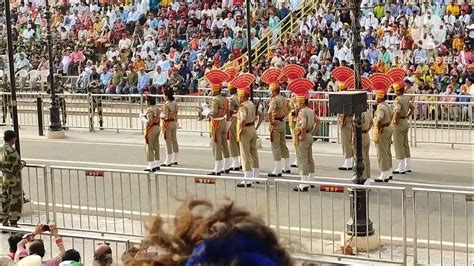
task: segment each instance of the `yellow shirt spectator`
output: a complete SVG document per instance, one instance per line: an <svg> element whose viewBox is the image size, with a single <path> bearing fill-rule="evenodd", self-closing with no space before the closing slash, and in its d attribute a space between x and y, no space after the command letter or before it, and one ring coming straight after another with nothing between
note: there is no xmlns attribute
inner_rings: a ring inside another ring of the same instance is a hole
<svg viewBox="0 0 474 266"><path fill-rule="evenodd" d="M432 68L435 72L436 75L438 75L442 74L442 70L445 69L446 69L446 73L448 69L445 63L443 62L441 63L435 63L432 67Z"/></svg>
<svg viewBox="0 0 474 266"><path fill-rule="evenodd" d="M452 2L451 4L447 6L446 10L447 12L449 11L454 16L458 16L460 13L460 9L458 5L454 5Z"/></svg>
<svg viewBox="0 0 474 266"><path fill-rule="evenodd" d="M453 41L452 45L453 49L456 49L458 53L464 49L464 41L458 36L453 39Z"/></svg>
<svg viewBox="0 0 474 266"><path fill-rule="evenodd" d="M374 14L376 18L380 20L385 14L385 10L383 5L381 4L377 5L374 9Z"/></svg>

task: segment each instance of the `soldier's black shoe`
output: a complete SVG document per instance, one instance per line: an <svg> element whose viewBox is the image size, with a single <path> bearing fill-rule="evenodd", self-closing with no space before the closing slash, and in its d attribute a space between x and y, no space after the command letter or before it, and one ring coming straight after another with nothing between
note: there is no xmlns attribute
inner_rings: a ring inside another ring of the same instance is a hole
<svg viewBox="0 0 474 266"><path fill-rule="evenodd" d="M222 174L220 172L216 172L212 171L212 172L206 174L209 175L214 175L219 176Z"/></svg>
<svg viewBox="0 0 474 266"><path fill-rule="evenodd" d="M280 177L283 175L281 173L279 174L268 173L268 177Z"/></svg>
<svg viewBox="0 0 474 266"><path fill-rule="evenodd" d="M389 178L384 182L388 182L388 180L392 180L393 178L393 176L389 176Z"/></svg>
<svg viewBox="0 0 474 266"><path fill-rule="evenodd" d="M295 168L299 167L295 164L291 164L290 167Z"/></svg>
<svg viewBox="0 0 474 266"><path fill-rule="evenodd" d="M158 167L156 167L152 169L151 168L151 172L155 172L160 170L160 169L159 165Z"/></svg>
<svg viewBox="0 0 474 266"><path fill-rule="evenodd" d="M232 169L233 168L230 168L223 171L227 174L229 174Z"/></svg>
<svg viewBox="0 0 474 266"><path fill-rule="evenodd" d="M411 170L406 170L406 173L411 173L413 171Z"/></svg>
<svg viewBox="0 0 474 266"><path fill-rule="evenodd" d="M238 184L237 185L238 189L239 188L251 187L252 185L251 183L247 181L247 182L244 181Z"/></svg>
<svg viewBox="0 0 474 266"><path fill-rule="evenodd" d="M19 228L18 224L16 223L18 222L10 222L9 228L10 227L15 228Z"/></svg>
<svg viewBox="0 0 474 266"><path fill-rule="evenodd" d="M147 168L145 169L143 170L147 172L152 172L152 169Z"/></svg>
<svg viewBox="0 0 474 266"><path fill-rule="evenodd" d="M242 169L241 165L240 167L235 167L231 169L234 171L241 171Z"/></svg>
<svg viewBox="0 0 474 266"><path fill-rule="evenodd" d="M68 131L69 127L65 126L63 126L63 130Z"/></svg>
<svg viewBox="0 0 474 266"><path fill-rule="evenodd" d="M307 192L309 191L309 187L307 186L306 186L302 188L298 186L297 186L293 188L293 191L298 192Z"/></svg>
<svg viewBox="0 0 474 266"><path fill-rule="evenodd" d="M168 164L163 163L159 166L165 167L169 167L172 166L172 163Z"/></svg>
<svg viewBox="0 0 474 266"><path fill-rule="evenodd" d="M394 171L391 173L396 174L404 174L407 172L403 171L403 172L398 171Z"/></svg>
<svg viewBox="0 0 474 266"><path fill-rule="evenodd" d="M338 170L348 171L354 169L351 167L338 167Z"/></svg>
<svg viewBox="0 0 474 266"><path fill-rule="evenodd" d="M283 170L282 173L287 173L287 174L291 173L291 170Z"/></svg>
<svg viewBox="0 0 474 266"><path fill-rule="evenodd" d="M31 202L31 200L27 198L23 198L23 203L27 203Z"/></svg>
<svg viewBox="0 0 474 266"><path fill-rule="evenodd" d="M178 162L172 162L171 165L178 165Z"/></svg>

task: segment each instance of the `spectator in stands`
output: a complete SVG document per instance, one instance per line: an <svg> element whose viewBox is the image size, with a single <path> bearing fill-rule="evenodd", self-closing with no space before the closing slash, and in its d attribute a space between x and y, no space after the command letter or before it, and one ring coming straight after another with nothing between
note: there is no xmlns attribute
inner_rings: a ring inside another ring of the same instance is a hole
<svg viewBox="0 0 474 266"><path fill-rule="evenodd" d="M16 262L21 261L21 265L38 265L29 263L37 261L41 262L42 261L42 265L50 266L59 265L60 262L65 253L63 242L58 233L56 226L52 224L50 225L38 224L35 228L32 233L25 235L21 241L17 245L17 249L15 253L14 260ZM43 233L49 231L53 237L55 243L58 249L59 253L51 259L47 260L42 260L46 252L45 249L44 244L42 239L34 239L34 237Z"/></svg>
<svg viewBox="0 0 474 266"><path fill-rule="evenodd" d="M142 94L146 91L148 91L148 88L150 84L150 78L148 74L148 73L145 72L145 68L144 66L140 68L139 69L137 87L136 89L131 92L135 94L139 93Z"/></svg>
<svg viewBox="0 0 474 266"><path fill-rule="evenodd" d="M77 250L73 249L68 249L70 250L66 250L62 258L62 263L61 261L60 266L64 265L77 266L75 265L80 266L81 259L81 255L80 254Z"/></svg>
<svg viewBox="0 0 474 266"><path fill-rule="evenodd" d="M14 233L10 235L8 239L9 249L8 257L12 259L13 261L16 252L17 250L17 244L21 241L23 236L20 234Z"/></svg>
<svg viewBox="0 0 474 266"><path fill-rule="evenodd" d="M94 253L94 259L93 264L96 266L108 266L112 265L113 262L112 251L108 244L109 243L104 243L97 246Z"/></svg>
<svg viewBox="0 0 474 266"><path fill-rule="evenodd" d="M157 254L149 253L143 249L137 252L134 257L125 256L125 265L163 265L167 264L188 265L253 265L257 266L272 265L294 265L288 253L280 244L273 230L266 226L262 219L252 215L246 211L234 206L231 201L214 210L212 204L206 201L198 200L192 200L185 203L179 210L182 219L176 219L175 232L170 235L163 230L163 220L159 217L153 217L146 224L149 244L164 251ZM201 211L197 212L198 207L201 210L208 210L208 212ZM134 249L130 253L134 253Z"/></svg>
<svg viewBox="0 0 474 266"><path fill-rule="evenodd" d="M167 85L168 87L173 89L173 91L177 94L182 94L182 88L184 81L183 77L180 75L179 74L177 69L172 67L170 77L168 78Z"/></svg>
<svg viewBox="0 0 474 266"><path fill-rule="evenodd" d="M26 54L21 52L18 58L15 62L15 69L17 73L20 70L26 70L28 71L31 67L31 65L29 61L26 57Z"/></svg>

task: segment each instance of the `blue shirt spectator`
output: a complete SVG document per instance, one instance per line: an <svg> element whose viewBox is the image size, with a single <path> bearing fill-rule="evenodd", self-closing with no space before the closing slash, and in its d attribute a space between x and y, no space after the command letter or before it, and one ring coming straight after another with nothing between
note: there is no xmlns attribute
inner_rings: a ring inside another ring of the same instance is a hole
<svg viewBox="0 0 474 266"><path fill-rule="evenodd" d="M105 67L102 72L100 76L100 79L101 85L105 88L103 89L107 88L110 82L112 76L112 72L111 72Z"/></svg>
<svg viewBox="0 0 474 266"><path fill-rule="evenodd" d="M149 75L146 73L144 69L141 69L139 73L138 82L137 86L139 93L143 93L146 89L147 91L150 81Z"/></svg>

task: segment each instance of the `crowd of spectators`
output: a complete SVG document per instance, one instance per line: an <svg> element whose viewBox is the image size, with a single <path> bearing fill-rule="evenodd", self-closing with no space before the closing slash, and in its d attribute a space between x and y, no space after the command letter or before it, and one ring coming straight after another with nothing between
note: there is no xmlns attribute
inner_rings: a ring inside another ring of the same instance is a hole
<svg viewBox="0 0 474 266"><path fill-rule="evenodd" d="M179 95L195 92L198 87L207 85L205 81L198 83L208 69L221 67L227 62L231 62L247 51L247 38L251 37L251 45L256 45L262 37L272 34L267 44L269 52L253 63L254 72L257 76L270 66L281 67L288 63L298 63L308 68L308 77L316 82L315 90L325 91L338 90L330 76L331 70L340 65L352 66L354 59L351 51L352 47L351 17L346 0L335 0L317 4L312 12L298 21L299 28L297 33L286 38L275 38L281 34L278 22L290 15L299 3L298 1L257 1L252 8L252 19L248 24L243 1L163 1L158 4L153 1L138 0L134 2L102 1L89 3L77 0L57 1L54 7L52 18L55 70L67 75L80 75L75 87L80 91L86 91L91 81L95 79L104 93L119 94L151 92L159 93L162 86L172 87ZM441 94L474 95L473 78L469 71L474 61L472 52L474 31L472 7L467 0L394 0L388 1L362 0L361 35L364 48L360 56L364 75L376 72L385 72L394 66L406 69L408 79L414 83L413 92L427 94ZM13 36L16 46L15 63L16 69L49 69L45 44L46 22L42 16L45 1L37 0L32 2L21 1L12 9L14 26ZM247 36L247 24L251 27L251 34ZM5 21L4 17L0 17L0 27ZM2 27L0 32L4 37L6 30ZM241 71L247 71L243 65Z"/></svg>

